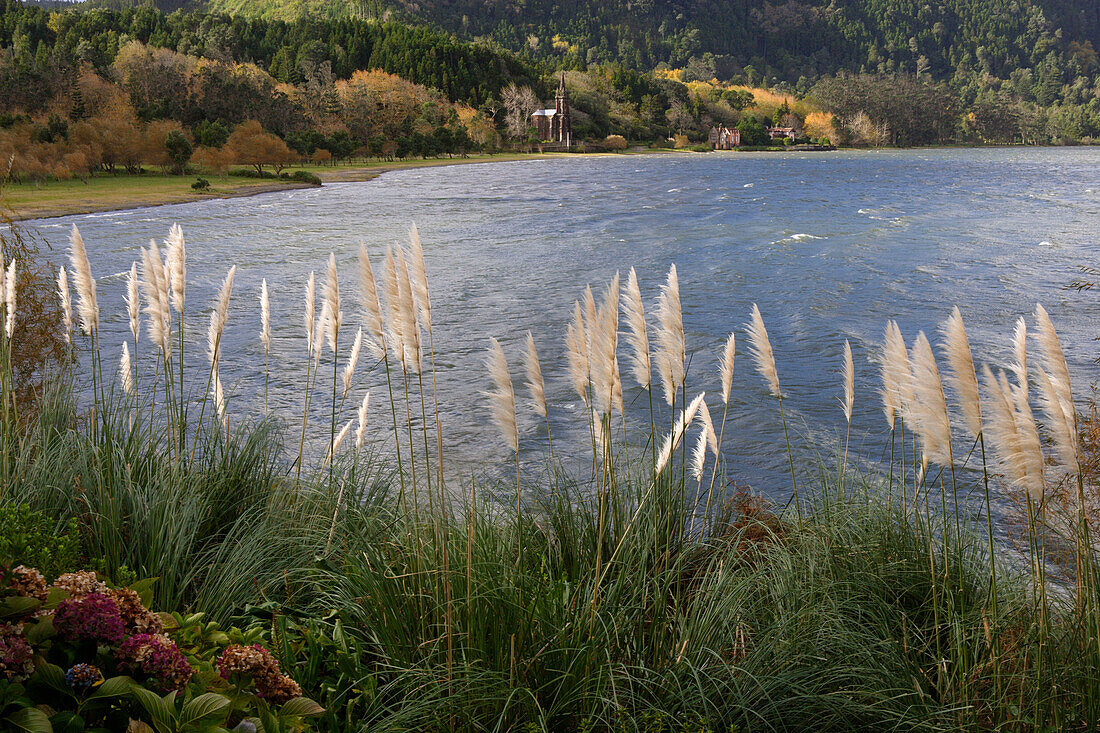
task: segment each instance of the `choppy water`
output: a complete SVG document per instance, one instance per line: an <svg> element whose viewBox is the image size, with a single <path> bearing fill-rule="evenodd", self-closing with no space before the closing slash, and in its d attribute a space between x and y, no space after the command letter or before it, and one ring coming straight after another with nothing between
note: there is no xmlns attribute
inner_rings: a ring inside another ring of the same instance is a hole
<svg viewBox="0 0 1100 733"><path fill-rule="evenodd" d="M233 416L262 410L263 361L257 303L261 276L272 286L274 348L271 403L291 421L298 419L305 366L301 290L310 270L322 272L329 252L334 250L344 274L346 324L359 323L352 297L356 248L363 240L377 260L386 244L403 238L412 220L420 227L432 289L441 404L448 452L463 472L504 467L509 456L490 425L480 392L488 386L481 360L490 335L502 340L519 385L523 337L531 329L541 350L557 447L580 438L585 413L568 386L560 346L573 301L587 282L597 286L635 265L649 308L671 261L679 269L690 362L689 391L708 389L718 419L717 353L731 328L742 334L752 302L758 303L768 325L800 450L831 456L843 437L839 374L843 340L849 338L855 351L857 395L851 445L869 462L883 460L887 438L877 396L876 350L886 319L897 318L908 340L920 329L932 333L956 303L963 310L978 362L1007 362L1013 320L1043 301L1060 331L1080 396L1099 373L1092 361L1100 352L1100 296L1066 291L1078 265L1100 265L1100 149L1068 148L757 154L664 155L527 161L396 171L367 183L332 184L316 189L30 222L55 248L64 249L69 226L79 224L100 282L104 350L116 356L128 329L122 299L125 272L150 237L163 238L174 221L184 226L188 249L191 374L204 369L206 310L230 264L239 266L222 364ZM734 477L779 496L788 484L777 407L745 357L748 339L741 339L724 449ZM384 376L362 368L352 401L371 386L379 442L385 439ZM534 459L543 448L545 431L530 409L520 419L525 458ZM629 386L625 396L636 424L648 424L648 400Z"/></svg>

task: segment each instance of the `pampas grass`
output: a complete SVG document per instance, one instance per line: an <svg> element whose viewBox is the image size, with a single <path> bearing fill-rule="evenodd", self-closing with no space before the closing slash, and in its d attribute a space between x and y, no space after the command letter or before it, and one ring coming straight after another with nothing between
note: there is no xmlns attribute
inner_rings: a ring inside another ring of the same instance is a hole
<svg viewBox="0 0 1100 733"><path fill-rule="evenodd" d="M366 438L367 415L370 396L370 392L368 390L364 395L363 399L358 409L357 416L358 421L355 438L355 443L357 451L363 449Z"/></svg>
<svg viewBox="0 0 1100 733"><path fill-rule="evenodd" d="M342 375L342 399L346 398L347 394L351 387L355 371L360 354L363 338L363 331L360 327L357 332L343 370Z"/></svg>
<svg viewBox="0 0 1100 733"><path fill-rule="evenodd" d="M182 228L177 224L173 224L166 242L167 247L166 258L170 276L171 290L171 304L175 311L182 316L184 311L186 296L186 259L184 239Z"/></svg>
<svg viewBox="0 0 1100 733"><path fill-rule="evenodd" d="M618 315L619 309L619 277L617 272L605 291L596 314L595 321L585 325L589 336L589 361L594 403L598 412L602 415L608 415L616 404Z"/></svg>
<svg viewBox="0 0 1100 733"><path fill-rule="evenodd" d="M4 286L3 290L5 310L5 321L4 328L6 337L10 340L14 333L14 326L16 317L17 299L17 271L15 258L13 258L8 266L4 282Z"/></svg>
<svg viewBox="0 0 1100 733"><path fill-rule="evenodd" d="M383 328L382 308L380 303L375 279L365 244L360 244L358 260L358 270L360 286L360 295L367 332L370 337L368 344L369 348L380 358L386 353L386 340Z"/></svg>
<svg viewBox="0 0 1100 733"><path fill-rule="evenodd" d="M63 334L67 343L72 344L72 309L70 293L66 269L62 266L59 270L57 280L58 296L62 311L62 318Z"/></svg>
<svg viewBox="0 0 1100 733"><path fill-rule="evenodd" d="M314 352L314 341L316 325L315 309L316 307L316 281L315 272L311 271L306 283L304 295L304 301L303 322L306 339L306 348L308 354Z"/></svg>
<svg viewBox="0 0 1100 733"><path fill-rule="evenodd" d="M982 434L982 418L980 394L970 344L960 312L957 305L941 327L941 331L945 338L944 351L947 358L948 368L945 373L946 379L958 398L964 426L968 433L976 439Z"/></svg>
<svg viewBox="0 0 1100 733"><path fill-rule="evenodd" d="M518 432L516 418L514 389L503 349L496 338L492 336L485 364L493 384L493 390L485 394L489 399L491 416L498 429L505 444L513 453L518 452Z"/></svg>
<svg viewBox="0 0 1100 733"><path fill-rule="evenodd" d="M1048 314L1041 304L1037 304L1034 315L1037 323L1037 333L1035 339L1038 346L1039 365L1038 372L1040 405L1046 418L1046 425L1052 437L1057 472L1066 476L1076 476L1079 472L1079 433L1068 368L1060 341Z"/></svg>
<svg viewBox="0 0 1100 733"><path fill-rule="evenodd" d="M543 377L541 371L541 367L532 333L528 330L526 342L525 361L526 383L529 390L535 411L543 418L547 418L548 414Z"/></svg>
<svg viewBox="0 0 1100 733"><path fill-rule="evenodd" d="M220 288L210 315L210 322L208 328L208 355L213 369L218 369L221 351L221 341L228 318L228 310L237 266L232 266L228 272Z"/></svg>
<svg viewBox="0 0 1100 733"><path fill-rule="evenodd" d="M134 388L130 354L127 342L123 340L119 365L119 376L121 384L125 393L129 395L133 393Z"/></svg>
<svg viewBox="0 0 1100 733"><path fill-rule="evenodd" d="M70 241L70 262L74 279L74 283L78 298L77 307L81 328L87 336L91 336L98 329L99 319L99 311L96 292L96 283L91 273L91 269L83 241L78 228L74 225L71 230Z"/></svg>
<svg viewBox="0 0 1100 733"><path fill-rule="evenodd" d="M652 374L650 350L647 325L645 319L644 307L635 270L632 266L629 271L623 299L623 309L628 328L627 338L632 350L631 366L635 381L643 388L650 389Z"/></svg>
<svg viewBox="0 0 1100 733"><path fill-rule="evenodd" d="M683 438L686 428L693 421L701 403L705 397L705 393L700 393L680 414L676 421L672 430L665 438L658 456L654 469L654 475L660 475L669 462L673 453Z"/></svg>
<svg viewBox="0 0 1100 733"><path fill-rule="evenodd" d="M931 346L924 333L920 331L911 350L909 359L911 367L914 398L910 404L907 413L913 423L922 447L922 460L935 462L941 465L951 465L952 459L950 422L939 372Z"/></svg>
<svg viewBox="0 0 1100 733"><path fill-rule="evenodd" d="M661 288L656 311L658 323L657 335L658 347L656 358L666 403L670 406L674 404L677 391L685 385L685 356L686 350L677 272L675 264L671 264L665 283Z"/></svg>
<svg viewBox="0 0 1100 733"><path fill-rule="evenodd" d="M139 283L137 268L137 262L133 262L127 276L126 287L126 292L124 297L129 321L130 330L135 342L135 349L139 340L140 330L140 306Z"/></svg>
<svg viewBox="0 0 1100 733"><path fill-rule="evenodd" d="M849 341L846 339L844 345L842 368L843 396L841 400L843 413L846 421L849 427L851 423L854 404L855 391L854 378L854 366L852 352Z"/></svg>
<svg viewBox="0 0 1100 733"><path fill-rule="evenodd" d="M161 351L162 358L167 362L171 354L171 320L168 308L168 299L161 294L166 290L163 281L164 271L159 258L159 251L155 242L151 240L148 248L142 248L142 290L146 300L147 327L150 339Z"/></svg>
<svg viewBox="0 0 1100 733"><path fill-rule="evenodd" d="M758 307L754 302L750 316L750 321L746 326L750 347L750 354L758 372L766 381L770 392L773 396L778 398L782 397L777 369L770 339Z"/></svg>
<svg viewBox="0 0 1100 733"><path fill-rule="evenodd" d="M588 405L589 399L587 388L589 379L589 369L587 339L584 323L584 319L580 303L575 301L573 316L567 328L565 343L569 377L573 388L577 395Z"/></svg>

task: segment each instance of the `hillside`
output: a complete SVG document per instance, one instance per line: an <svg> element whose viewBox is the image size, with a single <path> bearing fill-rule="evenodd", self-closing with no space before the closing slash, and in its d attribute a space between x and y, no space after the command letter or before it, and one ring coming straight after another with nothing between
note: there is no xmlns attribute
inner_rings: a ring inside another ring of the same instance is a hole
<svg viewBox="0 0 1100 733"><path fill-rule="evenodd" d="M695 60L726 78L748 67L757 74L796 82L801 76L810 79L844 70L855 72L927 71L936 79L950 79L961 70L982 70L1002 79L1018 68L1037 68L1053 50L1063 64L1075 62L1086 75L1097 68L1096 48L1100 48L1100 3L1090 0L944 0L935 4L921 0L700 0L476 0L204 0L209 9L287 19L301 15L328 16L392 17L431 23L465 38L484 37L531 58L554 59L561 65L578 68L594 62L614 62L643 70L663 63L679 67Z"/></svg>

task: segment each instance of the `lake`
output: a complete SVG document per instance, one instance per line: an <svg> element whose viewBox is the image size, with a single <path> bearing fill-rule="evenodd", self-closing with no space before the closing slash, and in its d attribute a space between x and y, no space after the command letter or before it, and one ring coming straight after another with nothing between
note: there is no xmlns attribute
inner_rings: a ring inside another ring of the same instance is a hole
<svg viewBox="0 0 1100 733"><path fill-rule="evenodd" d="M422 236L432 292L439 393L448 455L460 476L507 469L510 455L490 424L481 391L490 387L482 363L489 336L498 336L509 358L520 399L521 452L533 471L545 450L545 430L527 403L521 368L522 341L530 328L541 351L557 451L586 439L585 412L567 383L562 345L566 323L587 282L599 291L614 274L636 267L649 310L671 262L678 267L689 356L689 393L707 389L712 413L720 415L717 355L729 330L738 330L738 359L723 449L732 477L779 497L790 487L777 407L749 363L743 325L756 301L770 331L798 452L828 461L844 440L839 369L844 339L851 340L856 362L856 402L851 443L869 471L888 457L888 435L880 408L876 357L886 319L897 319L908 342L922 329L931 336L955 304L962 309L978 363L1007 364L1013 321L1043 302L1061 334L1079 397L1087 396L1100 346L1100 296L1066 290L1081 265L1100 266L1100 148L930 150L765 154L728 153L551 159L392 171L371 182L30 222L56 249L65 249L70 225L80 225L99 284L104 361L114 365L128 326L122 299L125 273L150 238L164 239L172 222L182 224L187 243L189 281L187 331L191 375L205 369L206 312L229 265L239 267L223 349L223 372L234 420L262 413L263 361L257 301L262 276L272 288L271 408L293 423L300 418L305 352L301 313L304 281L312 269L322 274L330 250L341 264L347 345L360 320L354 294L357 244L365 241L378 267L385 245L403 239L414 220ZM362 365L343 420L369 386L378 446L387 448L384 373ZM648 399L629 380L624 341L621 359L630 421L640 434L648 424ZM327 437L328 409L325 398L314 417ZM583 472L584 456L566 462Z"/></svg>

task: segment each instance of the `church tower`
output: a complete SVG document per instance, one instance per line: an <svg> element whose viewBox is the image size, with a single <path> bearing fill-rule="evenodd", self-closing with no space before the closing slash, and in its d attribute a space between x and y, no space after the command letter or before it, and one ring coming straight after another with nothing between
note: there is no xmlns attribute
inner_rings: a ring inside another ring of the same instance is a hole
<svg viewBox="0 0 1100 733"><path fill-rule="evenodd" d="M556 142L564 143L566 147L571 147L571 118L568 95L565 85L564 72L561 73L559 86L555 98L555 114L553 121L552 139Z"/></svg>

